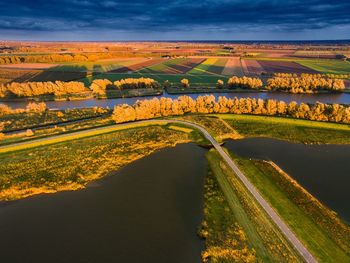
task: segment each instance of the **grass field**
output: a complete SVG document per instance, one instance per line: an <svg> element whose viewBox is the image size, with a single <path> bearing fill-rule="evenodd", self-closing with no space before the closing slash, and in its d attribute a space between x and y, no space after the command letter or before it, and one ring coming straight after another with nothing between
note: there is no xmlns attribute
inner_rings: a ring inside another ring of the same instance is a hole
<svg viewBox="0 0 350 263"><path fill-rule="evenodd" d="M284 176L275 169L269 163L241 158L231 155L249 179L259 191L293 230L299 238L316 257L322 262L348 262L350 258L347 254L350 247L350 228L339 221L332 213L332 212L323 206L288 176Z"/></svg>
<svg viewBox="0 0 350 263"><path fill-rule="evenodd" d="M216 115L224 120L243 136L254 137L260 137L258 136L277 138L295 142L314 143L337 144L350 144L350 125L311 121L287 118L266 116L243 115L223 114L220 115Z"/></svg>

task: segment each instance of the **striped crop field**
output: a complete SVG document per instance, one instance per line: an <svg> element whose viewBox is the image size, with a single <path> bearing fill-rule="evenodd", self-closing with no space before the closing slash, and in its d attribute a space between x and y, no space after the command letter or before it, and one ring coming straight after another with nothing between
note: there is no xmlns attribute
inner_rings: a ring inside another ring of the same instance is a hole
<svg viewBox="0 0 350 263"><path fill-rule="evenodd" d="M261 66L257 60L246 59L242 59L244 60L241 60L243 72L244 72L244 75L261 75L264 71L263 67Z"/></svg>
<svg viewBox="0 0 350 263"><path fill-rule="evenodd" d="M167 60L162 63L151 66L143 69L139 71L140 73L145 74L184 74L191 70L202 62L203 62L204 59L198 58L177 58L175 59L171 59Z"/></svg>
<svg viewBox="0 0 350 263"><path fill-rule="evenodd" d="M223 75L232 76L243 76L242 65L241 67L241 62L240 58L236 58L232 59L229 59L226 63L224 70L222 72Z"/></svg>
<svg viewBox="0 0 350 263"><path fill-rule="evenodd" d="M124 66L111 71L109 72L112 73L125 73L139 71L145 68L147 68L151 66L159 64L165 61L163 60L165 59L148 59L144 61L136 61L136 63L132 63L134 64Z"/></svg>
<svg viewBox="0 0 350 263"><path fill-rule="evenodd" d="M223 70L226 64L227 60L228 59L214 58L209 58L204 61L204 62L200 64L196 67L189 71L188 74L199 75L203 74L212 75L219 75L221 76Z"/></svg>

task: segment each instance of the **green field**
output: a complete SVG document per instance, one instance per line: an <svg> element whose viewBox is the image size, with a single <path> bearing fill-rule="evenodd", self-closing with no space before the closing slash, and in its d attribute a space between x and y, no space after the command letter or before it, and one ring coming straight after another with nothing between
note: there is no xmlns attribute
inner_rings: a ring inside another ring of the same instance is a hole
<svg viewBox="0 0 350 263"><path fill-rule="evenodd" d="M350 62L346 61L336 60L308 60L306 61L298 61L298 63L302 65L310 68L325 74L349 74L350 72Z"/></svg>
<svg viewBox="0 0 350 263"><path fill-rule="evenodd" d="M250 137L260 137L258 136L277 138L295 142L314 143L339 144L350 144L350 125L346 124L340 124L296 119L288 118L266 116L244 115L222 114L217 115L224 120L242 135Z"/></svg>

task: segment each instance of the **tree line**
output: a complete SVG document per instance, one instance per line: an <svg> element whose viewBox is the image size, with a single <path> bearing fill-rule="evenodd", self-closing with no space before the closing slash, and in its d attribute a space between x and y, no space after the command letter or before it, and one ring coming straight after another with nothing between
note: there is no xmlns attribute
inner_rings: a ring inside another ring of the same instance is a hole
<svg viewBox="0 0 350 263"><path fill-rule="evenodd" d="M286 116L310 120L325 121L344 123L350 123L350 106L346 106L338 104L327 104L321 103L309 104L292 102L288 103L282 101L257 99L253 98L236 98L232 99L221 96L216 101L214 95L198 96L196 100L188 96L181 96L174 100L170 98L156 98L148 100L137 101L133 106L125 104L115 106L112 117L116 123L120 123L138 120L150 119L169 116L182 115L189 113L225 113L242 114L269 115Z"/></svg>
<svg viewBox="0 0 350 263"><path fill-rule="evenodd" d="M44 63L67 62L74 62L95 61L101 59L113 58L116 57L113 53L102 52L100 53L75 53L55 54L51 54L29 55L22 55L0 56L0 64L7 64L28 63Z"/></svg>
<svg viewBox="0 0 350 263"><path fill-rule="evenodd" d="M292 78L290 77L296 78L300 76L301 77L306 77L323 78L342 79L345 79L350 78L350 74L324 74L316 73L318 74L303 73L299 75L295 73L274 73L273 76L278 77L287 77Z"/></svg>
<svg viewBox="0 0 350 263"><path fill-rule="evenodd" d="M110 80L106 79L96 79L91 83L90 88L96 96L97 95L105 95L107 90L113 90L138 89L143 89L148 88L157 89L161 89L161 87L160 83L150 78L145 78L141 77L143 78L131 78L123 79L115 81L112 83Z"/></svg>
<svg viewBox="0 0 350 263"><path fill-rule="evenodd" d="M287 74L280 74L279 76L275 76L267 80L266 88L269 90L274 90L287 91L293 93L313 93L314 91L325 90L337 91L345 89L345 85L343 79L336 79L321 77L314 75L308 75L304 74L299 77L291 77Z"/></svg>
<svg viewBox="0 0 350 263"><path fill-rule="evenodd" d="M6 97L10 97L14 95L18 97L27 97L43 95L50 94L58 96L69 94L74 94L83 92L87 91L83 83L81 82L70 82L57 81L53 82L26 82L20 83L14 82L6 84L0 84L0 98Z"/></svg>

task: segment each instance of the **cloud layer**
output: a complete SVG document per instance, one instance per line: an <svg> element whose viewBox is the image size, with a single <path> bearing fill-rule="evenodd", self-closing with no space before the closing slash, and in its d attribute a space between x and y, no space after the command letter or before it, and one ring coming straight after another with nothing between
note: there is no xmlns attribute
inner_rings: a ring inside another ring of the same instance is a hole
<svg viewBox="0 0 350 263"><path fill-rule="evenodd" d="M350 38L350 1L330 1L302 0L269 1L263 0L252 1L242 0L207 0L175 1L153 0L144 1L138 0L104 0L100 1L86 0L30 0L18 0L6 1L0 0L0 32L3 38L34 38L38 36L48 36L69 39L73 37L93 40L103 37L110 39L128 38L133 39L160 39L164 38L173 39L215 39L222 38L226 39L251 38L280 39L297 37L322 38L326 39L339 38Z"/></svg>

